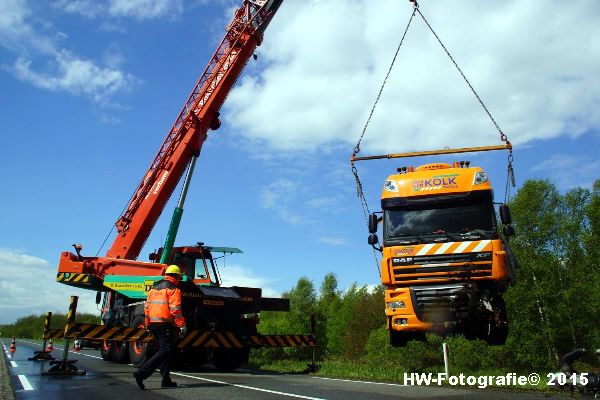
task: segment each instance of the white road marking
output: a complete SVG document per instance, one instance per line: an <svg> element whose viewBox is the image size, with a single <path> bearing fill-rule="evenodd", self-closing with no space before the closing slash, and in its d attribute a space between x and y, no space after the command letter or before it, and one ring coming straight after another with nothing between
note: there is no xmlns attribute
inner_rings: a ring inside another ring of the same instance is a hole
<svg viewBox="0 0 600 400"><path fill-rule="evenodd" d="M18 375L18 377L25 391L26 390L34 390L34 389L30 383L25 375Z"/></svg>
<svg viewBox="0 0 600 400"><path fill-rule="evenodd" d="M171 375L175 375L189 378L194 379L231 386L246 389L262 392L274 394L291 397L310 400L325 400L320 398L306 396L283 392L265 389L248 386L244 385L229 383L230 382L221 381L199 377L185 374L171 372Z"/></svg>
<svg viewBox="0 0 600 400"><path fill-rule="evenodd" d="M15 361L11 361L12 368L13 367L18 367L17 363Z"/></svg>
<svg viewBox="0 0 600 400"><path fill-rule="evenodd" d="M361 381L357 380L352 380L336 378L316 377L309 377L312 379L316 379L329 380L346 382L366 384L380 385L393 386L402 387L406 387L407 385L398 384L381 382Z"/></svg>
<svg viewBox="0 0 600 400"><path fill-rule="evenodd" d="M102 359L102 357L90 355L79 352L68 351L73 354L77 354L92 358L101 359ZM39 343L32 342L26 341L23 340L23 342L35 345L39 345ZM59 346L55 347L54 346L54 350L58 350L63 351L64 348L58 347Z"/></svg>

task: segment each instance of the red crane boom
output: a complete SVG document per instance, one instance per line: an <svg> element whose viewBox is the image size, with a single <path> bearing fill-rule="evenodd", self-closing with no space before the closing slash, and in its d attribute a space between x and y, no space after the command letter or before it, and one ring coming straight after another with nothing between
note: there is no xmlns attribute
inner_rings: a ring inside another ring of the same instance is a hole
<svg viewBox="0 0 600 400"><path fill-rule="evenodd" d="M220 125L219 110L257 46L261 44L264 32L283 0L244 0L243 4L235 13L233 19L227 28L225 35L187 100L125 210L116 223L118 234L105 258L99 257L84 257L63 251L59 264L59 273L80 273L88 275L89 285L94 286L91 281L100 280L106 273L117 274L126 272L131 274L131 266L139 267L137 274L157 274L163 265L135 261L167 202L175 189L192 157L199 155L209 129L217 129Z"/></svg>

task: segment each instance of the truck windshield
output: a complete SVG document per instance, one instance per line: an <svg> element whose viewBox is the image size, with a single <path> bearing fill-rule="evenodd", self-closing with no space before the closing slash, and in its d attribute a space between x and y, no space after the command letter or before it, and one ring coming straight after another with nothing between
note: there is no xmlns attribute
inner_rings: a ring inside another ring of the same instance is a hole
<svg viewBox="0 0 600 400"><path fill-rule="evenodd" d="M384 210L384 238L385 242L410 237L420 237L424 235L449 234L475 234L488 236L496 233L496 224L494 210L491 202L468 202L470 203L430 204L414 205L407 207L392 208Z"/></svg>

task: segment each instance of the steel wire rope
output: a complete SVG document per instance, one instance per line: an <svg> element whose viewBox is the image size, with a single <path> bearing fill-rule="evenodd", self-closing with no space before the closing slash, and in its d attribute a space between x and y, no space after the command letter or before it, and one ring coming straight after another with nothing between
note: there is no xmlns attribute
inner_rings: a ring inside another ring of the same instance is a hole
<svg viewBox="0 0 600 400"><path fill-rule="evenodd" d="M500 134L500 140L510 146L512 146L506 134L502 130L477 92L472 85L448 50L432 27L429 22L421 12L417 4L417 0L409 0L415 3L415 10L423 20L429 29L452 62L488 116ZM509 150L506 182L505 191L505 204L510 200L510 186L515 187L516 185L514 173L512 147L509 147Z"/></svg>
<svg viewBox="0 0 600 400"><path fill-rule="evenodd" d="M360 145L363 139L385 87L394 65L409 28L417 10L418 6L416 0L414 3L414 8L396 50L391 63L386 74L362 131L358 141L355 147L352 155L352 159L360 152ZM368 226L368 220L370 212L362 187L362 184L358 175L359 174L353 160L351 166L356 183L357 195L359 197L365 220ZM373 254L379 276L381 277L381 273L375 248L373 246Z"/></svg>

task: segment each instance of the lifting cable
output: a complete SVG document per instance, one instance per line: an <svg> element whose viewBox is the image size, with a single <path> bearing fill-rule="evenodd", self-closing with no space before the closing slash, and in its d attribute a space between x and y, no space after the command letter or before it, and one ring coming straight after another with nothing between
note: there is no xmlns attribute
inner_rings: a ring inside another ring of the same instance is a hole
<svg viewBox="0 0 600 400"><path fill-rule="evenodd" d="M367 225L370 212L363 190L363 189L354 160L360 151L360 146L389 77L414 16L418 13L456 68L498 131L500 136L500 140L505 143L509 151L508 160L507 175L505 191L505 204L510 200L510 186L515 187L515 181L513 164L512 146L506 135L501 129L476 91L448 50L420 10L419 5L417 0L409 0L413 5L413 11L408 22L387 72L363 129L358 141L354 149L351 159L352 172L355 178L356 184L357 194L360 200ZM380 274L376 252L374 247L373 252L378 272Z"/></svg>
<svg viewBox="0 0 600 400"><path fill-rule="evenodd" d="M383 92L385 86L392 70L400 50L409 28L418 8L419 7L415 6L399 43L393 58L377 96L361 134L353 152L352 159L360 152L360 145L362 141L372 117ZM352 160L352 170L356 183L357 194L360 200L365 220L368 226L368 220L370 213L368 205L362 189L362 184L358 175L357 168ZM381 273L379 267L379 263L375 249L373 247L373 254L379 276L381 277Z"/></svg>

